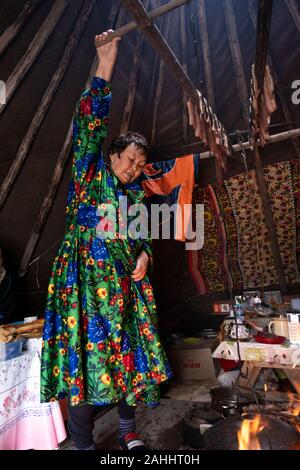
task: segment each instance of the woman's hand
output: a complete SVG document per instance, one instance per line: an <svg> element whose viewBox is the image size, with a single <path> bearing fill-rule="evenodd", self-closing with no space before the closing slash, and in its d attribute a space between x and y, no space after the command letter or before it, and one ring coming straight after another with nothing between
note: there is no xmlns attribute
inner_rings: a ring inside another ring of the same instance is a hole
<svg viewBox="0 0 300 470"><path fill-rule="evenodd" d="M99 60L99 64L96 72L96 76L105 79L106 81L110 81L115 63L117 57L119 44L121 37L116 37L110 42L96 48ZM114 30L109 30L101 34L95 36L95 41L104 41Z"/></svg>
<svg viewBox="0 0 300 470"><path fill-rule="evenodd" d="M146 252L142 251L138 256L135 270L132 273L132 277L134 281L138 281L142 280L146 276L148 265L149 258Z"/></svg>

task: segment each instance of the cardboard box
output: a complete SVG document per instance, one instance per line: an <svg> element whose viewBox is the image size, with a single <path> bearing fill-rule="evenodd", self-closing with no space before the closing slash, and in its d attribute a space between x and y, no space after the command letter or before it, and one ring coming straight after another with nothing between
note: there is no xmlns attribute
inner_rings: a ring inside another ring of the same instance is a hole
<svg viewBox="0 0 300 470"><path fill-rule="evenodd" d="M198 339L192 342L188 342L187 340L182 340L171 347L168 352L169 360L174 374L174 378L178 380L216 380L217 372L217 362L212 358L212 354L220 342L214 337L213 339Z"/></svg>

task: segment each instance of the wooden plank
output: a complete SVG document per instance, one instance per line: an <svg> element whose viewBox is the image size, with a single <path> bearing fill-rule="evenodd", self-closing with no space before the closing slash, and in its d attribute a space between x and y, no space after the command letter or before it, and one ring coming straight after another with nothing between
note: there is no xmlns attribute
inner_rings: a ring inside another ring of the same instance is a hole
<svg viewBox="0 0 300 470"><path fill-rule="evenodd" d="M253 366L254 367L273 368L277 369L281 369L285 371L288 370L293 370L297 372L298 374L300 371L300 367L295 367L292 365L285 365L277 363L260 361L251 361L251 363Z"/></svg>
<svg viewBox="0 0 300 470"><path fill-rule="evenodd" d="M292 122L292 117L290 112L284 95L282 92L277 71L275 66L271 57L271 51L272 45L270 45L270 52L268 57L268 61L272 76L274 80L275 85L278 97L279 97L283 112L285 118L287 122ZM248 0L248 8L250 16L254 28L256 31L256 24L257 20L256 16L256 12L253 7L252 1ZM292 145L296 154L296 157L300 159L300 152L299 139L292 139L291 142ZM291 128L293 127L291 124Z"/></svg>
<svg viewBox="0 0 300 470"><path fill-rule="evenodd" d="M291 368L293 369L287 368L289 369L285 368L283 369L287 377L290 381L295 389L298 395L300 395L300 371L299 373L300 368L299 367L297 368Z"/></svg>
<svg viewBox="0 0 300 470"><path fill-rule="evenodd" d="M292 17L294 21L295 25L298 30L299 34L300 32L300 19L299 2L298 4L296 0L285 0L285 4L286 3Z"/></svg>
<svg viewBox="0 0 300 470"><path fill-rule="evenodd" d="M26 74L37 58L64 12L70 0L56 0L51 10L31 42L28 47L26 53L18 63L9 77L6 81L6 103L1 105L0 106L0 116L3 111L10 100L18 86L24 78Z"/></svg>
<svg viewBox="0 0 300 470"><path fill-rule="evenodd" d="M36 112L34 116L31 124L22 142L15 159L0 189L0 210L1 210L23 164L28 154L30 147L53 100L55 94L63 78L79 40L82 32L92 11L95 0L85 0L83 7L80 13L74 30L71 35L59 66L56 70Z"/></svg>
<svg viewBox="0 0 300 470"><path fill-rule="evenodd" d="M199 0L198 14L200 29L200 33L202 46L204 65L205 80L207 95L208 102L213 109L215 109L215 98L213 80L213 74L211 60L210 48L208 34L207 22L206 17L206 13L205 0Z"/></svg>
<svg viewBox="0 0 300 470"><path fill-rule="evenodd" d="M21 261L18 275L21 277L25 275L28 269L31 258L42 232L49 214L56 194L62 178L72 145L73 118L70 122L67 134L55 168L53 176L49 185L41 207L39 213L38 217L25 248ZM91 81L95 74L98 64L98 56L96 55L90 70L88 78L82 91L84 91L90 87ZM112 24L114 20L119 5L116 3L112 9L108 19L108 23ZM125 10L123 9L119 11L117 22L122 23L125 17Z"/></svg>
<svg viewBox="0 0 300 470"><path fill-rule="evenodd" d="M42 0L30 0L25 4L23 9L14 23L5 30L0 37L0 57L9 45L15 38L32 15L38 6L41 4Z"/></svg>
<svg viewBox="0 0 300 470"><path fill-rule="evenodd" d="M250 363L249 363L245 361L243 364L241 371L242 373L238 379L238 385L242 387L249 388L255 387L254 386L254 385L256 381L261 370L261 366L259 362L258 365L254 366L252 362Z"/></svg>
<svg viewBox="0 0 300 470"><path fill-rule="evenodd" d="M155 9L149 12L149 16L153 19L157 18L189 2L191 0L171 0L170 2ZM119 28L113 33L110 36L107 40L100 42L95 43L96 47L103 45L110 42L115 37L121 37L131 31L137 28L137 24L133 21Z"/></svg>
<svg viewBox="0 0 300 470"><path fill-rule="evenodd" d="M224 11L229 43L232 57L233 67L242 113L245 126L248 128L249 124L249 116L248 93L247 83L242 55L239 40L237 29L235 12L233 7L232 0L223 0Z"/></svg>

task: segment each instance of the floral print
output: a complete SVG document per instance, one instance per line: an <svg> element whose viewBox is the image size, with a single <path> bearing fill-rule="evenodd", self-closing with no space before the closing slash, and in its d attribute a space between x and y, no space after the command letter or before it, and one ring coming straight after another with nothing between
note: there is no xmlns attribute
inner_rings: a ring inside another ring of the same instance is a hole
<svg viewBox="0 0 300 470"><path fill-rule="evenodd" d="M98 214L98 205L105 209L107 204L113 204L117 209L119 196L127 196L129 205L143 200L144 194L138 183L122 186L103 160L101 145L106 136L111 92L110 84L99 78L94 77L91 89L83 93L78 103L74 119L74 157L67 204L67 228L65 236L53 266L49 284L44 327L41 374L41 400L46 401L69 396L72 406L84 403L104 405L125 399L130 406L142 401L153 406L159 402L159 384L171 377L171 370L158 335L156 306L148 276L137 283L130 278L139 252L144 249L151 256L151 241L119 237L118 232L112 233L110 238L98 238L97 233L101 218ZM110 223L103 229L111 232Z"/></svg>
<svg viewBox="0 0 300 470"><path fill-rule="evenodd" d="M226 180L222 185L209 185L205 188L198 187L194 190L193 203L204 203L205 209L205 238L203 250L188 253L191 274L200 294L226 291L230 284L236 289L241 289L272 285L278 282L272 255L268 232L263 212L254 170ZM300 281L299 273L300 245L300 166L298 161L291 160L270 165L264 169L266 184L268 189L286 282L291 283L296 283Z"/></svg>

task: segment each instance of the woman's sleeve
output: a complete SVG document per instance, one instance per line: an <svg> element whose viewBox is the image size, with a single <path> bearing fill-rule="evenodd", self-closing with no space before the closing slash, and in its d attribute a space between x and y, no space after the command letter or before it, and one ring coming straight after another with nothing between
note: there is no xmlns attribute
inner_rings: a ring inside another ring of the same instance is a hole
<svg viewBox="0 0 300 470"><path fill-rule="evenodd" d="M82 94L76 106L73 122L73 148L74 152L73 167L72 173L74 184L80 187L85 180L92 172L98 159L102 157L101 146L107 134L108 120L111 98L111 84L103 79L98 77L93 77L91 88Z"/></svg>

